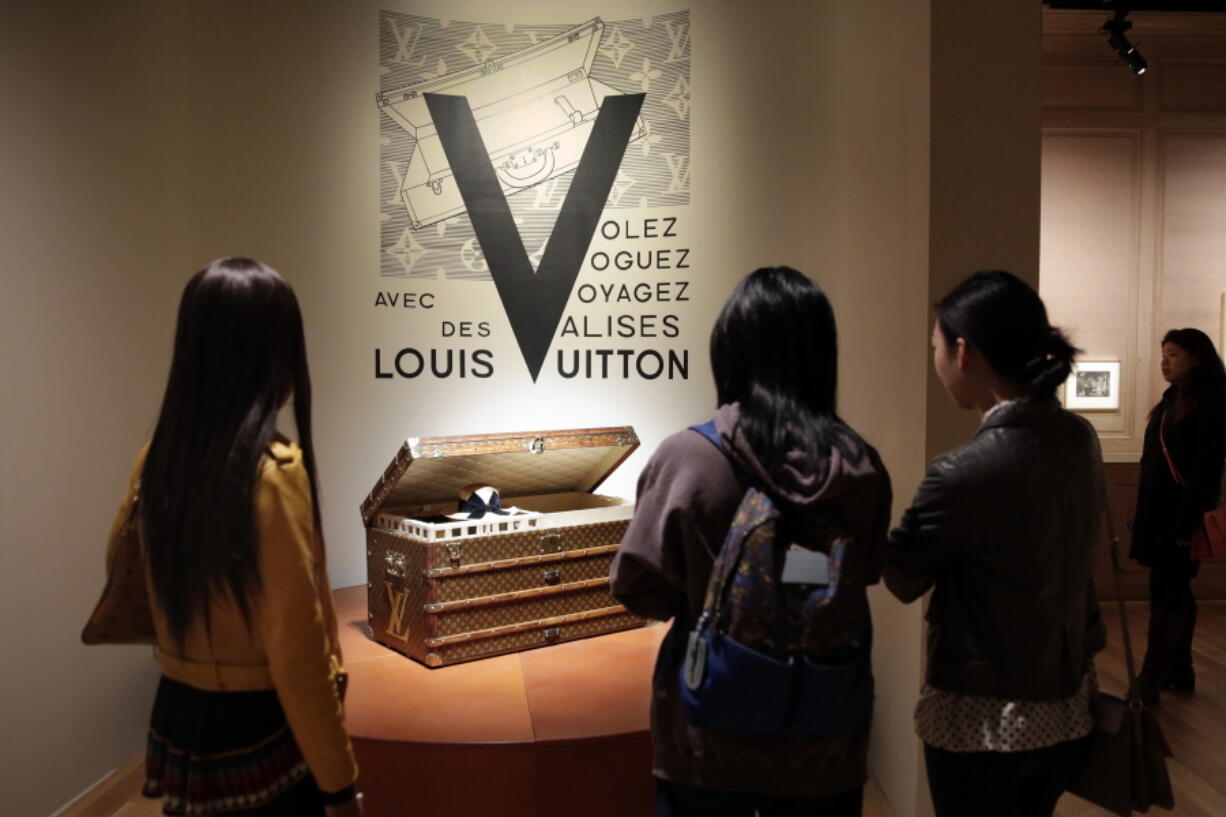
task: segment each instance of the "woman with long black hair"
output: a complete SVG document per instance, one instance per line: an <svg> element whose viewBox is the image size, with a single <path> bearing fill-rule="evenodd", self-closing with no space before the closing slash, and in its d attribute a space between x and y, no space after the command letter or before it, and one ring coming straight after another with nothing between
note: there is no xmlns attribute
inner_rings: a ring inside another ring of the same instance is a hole
<svg viewBox="0 0 1226 817"><path fill-rule="evenodd" d="M1053 394L1067 377L1077 350L1050 324L1042 301L1029 285L1005 271L985 271L969 276L937 304L932 339L935 372L957 407L979 412L982 420L973 440L935 459L887 546L885 580L888 588L906 604L933 588L928 610L926 678L915 714L917 732L924 745L930 787L937 817L1049 816L1080 760L1092 723L1089 700L1097 688L1092 656L1105 645L1105 635L1091 578L1092 553L1098 535L1103 493L1101 455L1095 431L1084 419L1062 409Z"/></svg>
<svg viewBox="0 0 1226 817"><path fill-rule="evenodd" d="M1144 440L1131 551L1131 556L1149 569L1150 615L1146 655L1138 679L1142 699L1149 704L1158 703L1160 689L1191 692L1196 684L1191 652L1198 609L1190 586L1199 569L1199 562L1191 558L1190 543L1206 512L1218 506L1226 448L1226 369L1210 338L1201 330L1187 328L1168 331L1161 344L1161 373L1170 385L1150 414Z"/></svg>
<svg viewBox="0 0 1226 817"><path fill-rule="evenodd" d="M711 331L710 351L718 404L712 424L675 433L663 441L640 475L635 514L613 565L612 590L632 610L649 618L674 621L657 659L651 715L657 814L679 817L786 817L790 815L859 815L866 776L867 718L854 734L749 734L701 728L686 718L679 676L688 634L702 611L713 566L749 486L765 493L783 512L795 535L836 517L852 543L839 570L838 594L867 621L866 584L878 581L891 501L889 477L875 450L836 415L837 335L833 310L820 286L794 269L781 267L759 269L738 283ZM866 652L870 638L858 643Z"/></svg>
<svg viewBox="0 0 1226 817"><path fill-rule="evenodd" d="M148 734L145 795L162 798L165 814L353 817L361 812L354 790L357 770L344 722L339 688L343 676L321 531L311 420L311 390L301 316L294 292L274 270L248 258L218 259L192 277L182 294L169 380L153 438L137 459L130 488L112 530L111 544L134 501L137 507L157 636L156 656L162 671ZM298 444L276 433L277 414L292 397Z"/></svg>

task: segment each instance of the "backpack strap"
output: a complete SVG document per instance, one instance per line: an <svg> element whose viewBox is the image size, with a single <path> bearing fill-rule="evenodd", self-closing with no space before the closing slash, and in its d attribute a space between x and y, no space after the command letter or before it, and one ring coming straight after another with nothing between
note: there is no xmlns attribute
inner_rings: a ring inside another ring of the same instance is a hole
<svg viewBox="0 0 1226 817"><path fill-rule="evenodd" d="M688 429L696 432L705 438L721 452L727 459L740 486L744 490L754 484L747 473L743 471L730 451L725 445L723 440L716 429L714 420L710 420L705 423L688 427Z"/></svg>
<svg viewBox="0 0 1226 817"><path fill-rule="evenodd" d="M765 525L774 528L781 514L767 495L752 487L745 493L716 556L703 605L702 623L713 621L719 628L723 623L721 613L729 585L735 581L737 569L742 557L746 541Z"/></svg>
<svg viewBox="0 0 1226 817"><path fill-rule="evenodd" d="M722 603L729 584L733 581L737 566L740 561L745 540L757 528L764 525L774 525L780 514L768 495L753 486L728 450L712 421L688 427L711 442L727 459L744 492L728 531L718 551L711 554L714 562L703 607L696 629L702 631L710 621L718 628L721 624Z"/></svg>
<svg viewBox="0 0 1226 817"><path fill-rule="evenodd" d="M726 448L715 427L714 420L710 420L703 424L690 426L689 429L698 433L709 441L719 450L727 456L729 452Z"/></svg>
<svg viewBox="0 0 1226 817"><path fill-rule="evenodd" d="M731 468L736 479L743 492L748 488L750 482L727 448L715 427L714 419L687 428L697 433L706 439L724 455ZM723 546L715 551L707 550L713 561L717 561Z"/></svg>

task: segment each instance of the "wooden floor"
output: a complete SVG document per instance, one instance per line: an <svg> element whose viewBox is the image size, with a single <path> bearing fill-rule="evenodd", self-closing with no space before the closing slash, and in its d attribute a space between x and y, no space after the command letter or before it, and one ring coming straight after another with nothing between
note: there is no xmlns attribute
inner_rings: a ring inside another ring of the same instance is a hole
<svg viewBox="0 0 1226 817"><path fill-rule="evenodd" d="M1153 809L1149 814L1188 817L1223 817L1226 813L1226 602L1202 602L1193 658L1197 669L1197 691L1192 695L1164 693L1157 713L1176 757L1169 764L1177 804L1174 810ZM57 817L154 817L160 814L160 802L140 798L143 755L137 755ZM1122 692L1125 685L1123 652L1114 605L1103 605L1110 632L1110 646L1098 659L1098 671L1104 690ZM1057 817L1111 817L1109 813L1067 794L1056 810ZM875 781L870 780L866 793L864 817L896 817ZM1130 628L1137 653L1143 653L1147 621L1145 604L1129 603Z"/></svg>
<svg viewBox="0 0 1226 817"><path fill-rule="evenodd" d="M1176 809L1151 809L1150 814L1195 817L1223 817L1226 813L1226 602L1201 602L1194 648L1194 664L1198 675L1195 694L1163 693L1157 710L1162 727L1175 755L1168 765L1175 794ZM1098 659L1097 668L1103 690L1122 694L1126 686L1126 674L1117 609L1113 603L1103 603L1103 614L1109 628L1109 647ZM1129 627L1138 662L1143 654L1147 627L1147 604L1138 602L1128 603ZM1057 817L1110 817L1111 813L1091 805L1071 795L1064 795L1056 811Z"/></svg>
<svg viewBox="0 0 1226 817"><path fill-rule="evenodd" d="M141 797L140 792L143 783L144 757L143 751L129 759L125 764L55 817L154 817L161 814L161 800L152 800Z"/></svg>

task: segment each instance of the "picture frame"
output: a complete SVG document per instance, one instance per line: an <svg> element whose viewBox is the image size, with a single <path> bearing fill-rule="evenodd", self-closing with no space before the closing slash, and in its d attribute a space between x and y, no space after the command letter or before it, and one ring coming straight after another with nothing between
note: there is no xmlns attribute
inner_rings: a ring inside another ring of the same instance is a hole
<svg viewBox="0 0 1226 817"><path fill-rule="evenodd" d="M1076 411L1118 411L1120 407L1121 377L1121 364L1119 360L1082 361L1075 362L1065 385L1064 394L1064 404L1068 409Z"/></svg>

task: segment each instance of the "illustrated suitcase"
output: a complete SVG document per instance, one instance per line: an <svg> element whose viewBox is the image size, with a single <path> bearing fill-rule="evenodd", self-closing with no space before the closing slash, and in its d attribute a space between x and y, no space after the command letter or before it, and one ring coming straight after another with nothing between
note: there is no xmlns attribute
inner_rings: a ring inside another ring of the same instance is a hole
<svg viewBox="0 0 1226 817"><path fill-rule="evenodd" d="M420 229L466 211L423 94L429 93L466 96L505 196L510 196L577 167L604 97L623 93L589 77L605 25L598 17L581 25L510 55L376 96L379 109L406 130L417 141L399 194L409 212L412 229ZM646 125L638 119L630 141L646 136Z"/></svg>
<svg viewBox="0 0 1226 817"><path fill-rule="evenodd" d="M432 668L640 626L645 623L610 596L609 567L634 510L632 501L592 493L640 444L632 427L407 439L361 507L367 540L369 622L375 640ZM522 514L442 521L439 517L456 511L461 489L477 484L497 487L504 510L514 505Z"/></svg>

